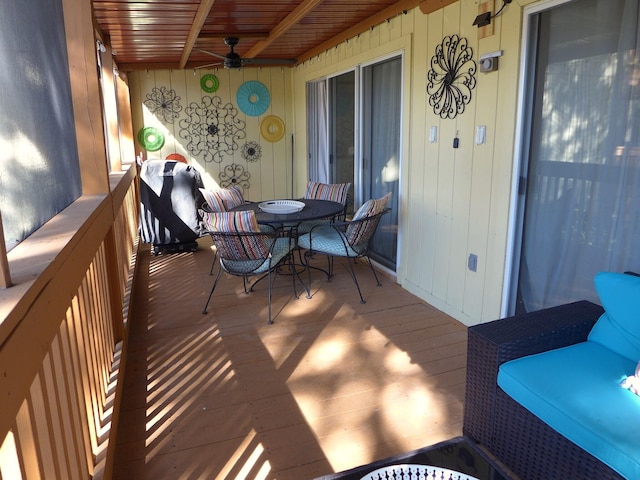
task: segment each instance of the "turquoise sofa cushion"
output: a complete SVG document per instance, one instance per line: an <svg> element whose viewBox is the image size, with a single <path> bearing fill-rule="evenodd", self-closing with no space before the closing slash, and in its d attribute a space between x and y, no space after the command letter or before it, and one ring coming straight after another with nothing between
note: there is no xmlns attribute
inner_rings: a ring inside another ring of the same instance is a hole
<svg viewBox="0 0 640 480"><path fill-rule="evenodd" d="M605 312L592 329L587 340L598 343L636 362L640 361L640 277L626 274L606 272L601 272L596 275L594 282L598 294Z"/></svg>
<svg viewBox="0 0 640 480"><path fill-rule="evenodd" d="M640 430L640 397L619 386L620 381L635 370L636 362L614 352L595 342L584 342L575 345L513 360L500 366L497 384L511 397L554 429L626 478L640 478L640 445L638 434Z"/></svg>

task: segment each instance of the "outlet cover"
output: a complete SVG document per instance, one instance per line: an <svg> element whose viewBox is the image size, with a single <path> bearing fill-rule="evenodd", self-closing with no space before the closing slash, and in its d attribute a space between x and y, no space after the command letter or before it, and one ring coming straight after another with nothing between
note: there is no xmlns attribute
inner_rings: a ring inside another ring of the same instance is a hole
<svg viewBox="0 0 640 480"><path fill-rule="evenodd" d="M470 254L468 258L468 269L471 271L476 272L477 270L477 266L478 258L476 254Z"/></svg>

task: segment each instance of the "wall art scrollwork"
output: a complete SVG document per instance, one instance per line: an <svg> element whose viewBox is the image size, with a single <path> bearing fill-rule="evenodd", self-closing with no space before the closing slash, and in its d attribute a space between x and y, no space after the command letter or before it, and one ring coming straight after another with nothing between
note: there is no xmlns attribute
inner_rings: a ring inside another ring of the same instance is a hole
<svg viewBox="0 0 640 480"><path fill-rule="evenodd" d="M444 38L441 44L436 47L435 54L431 60L431 67L427 75L427 92L429 96L429 105L433 107L433 111L443 119L452 119L463 113L467 104L471 101L472 91L476 84L477 65L473 58L473 51L466 38L461 38L456 35L452 35Z"/></svg>
<svg viewBox="0 0 640 480"><path fill-rule="evenodd" d="M203 96L200 103L193 102L184 110L187 117L180 120L179 124L180 128L179 136L187 141L186 149L194 156L201 156L205 162L222 163L225 155L232 155L239 148L238 141L246 137L245 122L238 118L238 110L230 103L223 104L222 98L216 96Z"/></svg>
<svg viewBox="0 0 640 480"><path fill-rule="evenodd" d="M219 175L220 183L219 183L222 188L228 188L234 185L238 185L245 191L249 189L250 185L249 181L251 176L249 172L241 165L233 163L225 166Z"/></svg>

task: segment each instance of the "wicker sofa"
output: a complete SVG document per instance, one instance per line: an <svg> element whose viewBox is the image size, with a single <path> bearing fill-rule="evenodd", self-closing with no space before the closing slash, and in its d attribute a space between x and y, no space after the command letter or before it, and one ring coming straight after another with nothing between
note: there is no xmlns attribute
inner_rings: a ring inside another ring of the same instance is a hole
<svg viewBox="0 0 640 480"><path fill-rule="evenodd" d="M467 384L463 431L465 435L480 443L522 479L619 479L623 477L611 468L563 436L506 394L496 383L500 365L518 358L584 342L595 324L604 311L601 306L585 301L573 303L470 327L468 333L468 347Z"/></svg>

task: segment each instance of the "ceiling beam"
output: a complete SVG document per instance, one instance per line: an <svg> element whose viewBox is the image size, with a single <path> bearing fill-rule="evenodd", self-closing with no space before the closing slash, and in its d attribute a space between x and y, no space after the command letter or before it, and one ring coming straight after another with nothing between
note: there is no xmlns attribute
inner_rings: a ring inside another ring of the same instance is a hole
<svg viewBox="0 0 640 480"><path fill-rule="evenodd" d="M420 4L420 9L423 14L428 14L453 3L458 0L423 0Z"/></svg>
<svg viewBox="0 0 640 480"><path fill-rule="evenodd" d="M258 55L274 41L281 36L292 27L300 22L305 16L322 2L322 0L304 0L271 31L268 38L259 42L246 53L243 57L248 58L253 58Z"/></svg>
<svg viewBox="0 0 640 480"><path fill-rule="evenodd" d="M394 17L399 14L404 13L418 6L423 0L401 0L339 34L335 36L330 40L321 44L298 57L298 64L303 62L332 48L341 43L360 34L365 31L382 23Z"/></svg>
<svg viewBox="0 0 640 480"><path fill-rule="evenodd" d="M202 28L213 5L216 0L201 0L198 10L196 14L184 47L179 66L180 70L184 68L191 53Z"/></svg>
<svg viewBox="0 0 640 480"><path fill-rule="evenodd" d="M252 33L248 32L225 32L223 33L216 33L202 34L198 36L198 41L223 40L228 37L236 37L242 40L263 40L269 37L269 32L256 32Z"/></svg>

